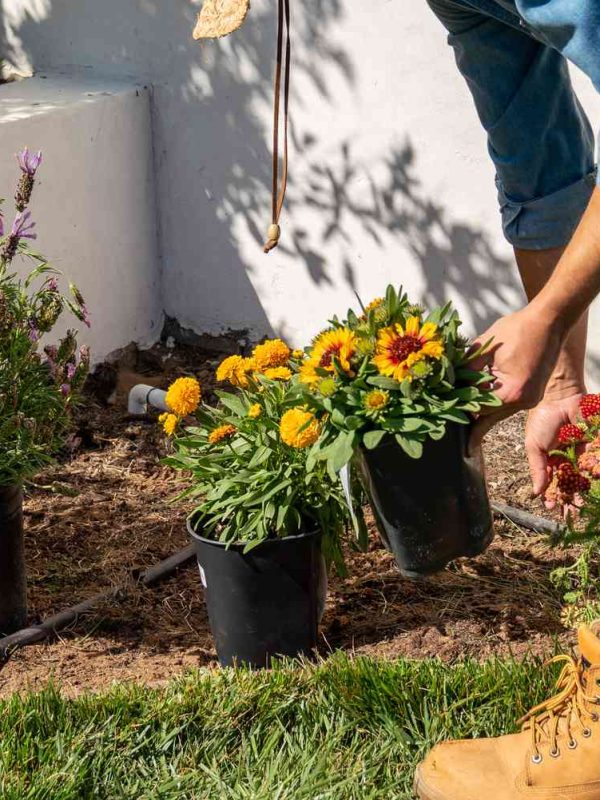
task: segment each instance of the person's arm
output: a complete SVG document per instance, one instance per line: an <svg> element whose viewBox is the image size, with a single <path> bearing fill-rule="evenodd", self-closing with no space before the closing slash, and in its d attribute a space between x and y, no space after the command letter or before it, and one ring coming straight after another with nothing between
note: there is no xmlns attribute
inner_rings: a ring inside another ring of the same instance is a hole
<svg viewBox="0 0 600 800"><path fill-rule="evenodd" d="M535 407L543 397L568 337L600 291L600 187L597 187L576 232L547 283L524 309L501 319L479 338L478 344L493 338L493 343L488 353L477 360L476 369L488 365L496 380L495 390L504 403L502 407L480 417L474 426L473 443L478 444L482 438L496 423L520 410Z"/></svg>
<svg viewBox="0 0 600 800"><path fill-rule="evenodd" d="M559 430L565 423L576 423L581 396L586 393L585 376L585 363L587 339L587 313L571 329L561 349L557 363L547 385L542 400L528 414L525 439L525 447L529 463L534 496L541 494L546 490L551 476L548 464L549 453L557 447ZM565 247L545 250L526 250L515 248L515 254L522 281L528 300L532 300L544 288L564 254Z"/></svg>

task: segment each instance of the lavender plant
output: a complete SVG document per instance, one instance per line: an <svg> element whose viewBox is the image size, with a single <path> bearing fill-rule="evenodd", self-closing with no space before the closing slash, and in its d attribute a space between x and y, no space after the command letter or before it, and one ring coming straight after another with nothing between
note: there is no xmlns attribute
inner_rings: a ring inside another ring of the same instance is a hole
<svg viewBox="0 0 600 800"><path fill-rule="evenodd" d="M48 338L64 313L69 313L89 327L89 317L85 302L77 288L71 284L69 296L59 290L59 273L30 244L36 239L35 224L28 209L42 157L41 151L35 154L25 148L17 157L21 173L14 199L15 215L11 227L5 229L3 208L0 204L0 487L17 483L32 475L51 460L64 443L69 427L70 413L86 376L89 364L88 347L78 347L76 331L70 329L58 343L49 343ZM22 278L14 271L13 263L17 258L29 264L26 276Z"/></svg>

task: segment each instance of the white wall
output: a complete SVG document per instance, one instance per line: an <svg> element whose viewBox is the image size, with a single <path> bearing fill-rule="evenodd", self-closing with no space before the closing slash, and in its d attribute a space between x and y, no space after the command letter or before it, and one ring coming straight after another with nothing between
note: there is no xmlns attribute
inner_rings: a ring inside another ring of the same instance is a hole
<svg viewBox="0 0 600 800"><path fill-rule="evenodd" d="M8 227L12 220L14 188L20 174L14 154L24 146L43 150L43 160L30 209L37 226L38 239L33 244L66 278L76 281L89 306L93 324L90 330L66 315L60 333L68 326L80 328L80 341L90 344L95 362L132 340L145 344L157 340L163 323L156 224L156 209L150 121L149 90L131 81L98 79L84 74L40 76L6 85L0 88L0 191L7 197L4 210Z"/></svg>
<svg viewBox="0 0 600 800"><path fill-rule="evenodd" d="M190 36L198 6L186 0L77 0L3 0L8 41L14 61L42 68L73 64L116 74L130 73L153 83L154 141L157 172L165 310L187 327L213 334L227 328L249 328L256 336L274 330L300 345L334 312L344 312L357 290L366 298L381 291L387 282L404 283L417 297L431 304L456 299L470 331L485 328L494 318L523 302L509 248L502 237L486 143L465 85L457 72L443 30L423 0L368 0L303 0L294 4L293 140L289 202L284 216L282 248L265 257L260 250L269 218L271 85L275 2L255 0L246 27L229 39L197 45ZM580 76L576 82L596 127L600 127L600 99ZM600 376L600 314L596 309L592 341L595 373Z"/></svg>

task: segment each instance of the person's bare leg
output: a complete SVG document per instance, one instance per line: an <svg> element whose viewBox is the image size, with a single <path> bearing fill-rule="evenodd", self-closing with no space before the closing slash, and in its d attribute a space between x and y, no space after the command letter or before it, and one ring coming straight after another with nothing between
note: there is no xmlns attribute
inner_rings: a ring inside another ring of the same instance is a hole
<svg viewBox="0 0 600 800"><path fill-rule="evenodd" d="M580 397L585 393L585 362L588 316L586 313L573 328L563 346L557 365L547 386L542 402L529 413L526 431L526 448L529 461L534 493L541 494L548 484L547 452L555 447L558 430L565 423L575 421ZM564 252L564 248L536 251L515 249L517 263L526 294L529 300L536 296L546 284Z"/></svg>

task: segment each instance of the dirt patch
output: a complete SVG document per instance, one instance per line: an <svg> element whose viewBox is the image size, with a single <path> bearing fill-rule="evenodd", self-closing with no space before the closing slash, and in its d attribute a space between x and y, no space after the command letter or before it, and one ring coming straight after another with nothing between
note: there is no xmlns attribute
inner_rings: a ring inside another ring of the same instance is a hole
<svg viewBox="0 0 600 800"><path fill-rule="evenodd" d="M125 352L119 370L109 367L99 371L92 383L94 392L79 413L78 428L68 455L28 488L26 504L26 540L29 575L30 622L34 623L107 587L122 584L132 570L140 570L164 558L187 544L184 522L188 509L170 501L178 492L177 476L160 464L165 442L154 417L133 420L126 412L126 392L138 381L166 387L173 377L186 373L200 378L209 400L212 396L211 372L222 354L193 347L168 348L159 346L145 353ZM458 562L436 577L419 582L408 581L399 574L390 555L382 548L373 525L368 554L348 553L349 576L343 579L333 576L321 632L321 654L340 648L381 658L438 656L449 661L466 655L482 658L497 655L550 652L558 639L570 644L573 635L560 624L560 599L548 582L549 571L572 560L572 553L554 550L544 537L528 535L505 520L498 519L496 540L487 553L477 559ZM115 601L97 608L54 642L17 651L0 671L0 695L41 686L52 678L69 693L105 687L115 681L162 682L191 666L217 664L196 566L192 565L154 589L134 588ZM523 418L516 417L497 428L485 449L492 498L544 514L540 502L532 500L523 445Z"/></svg>

